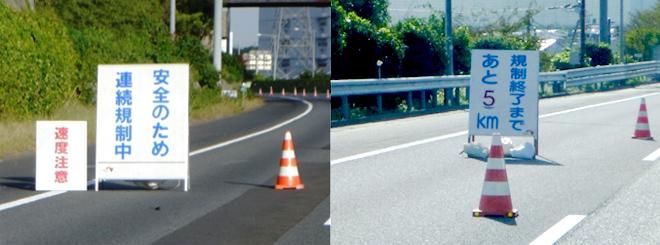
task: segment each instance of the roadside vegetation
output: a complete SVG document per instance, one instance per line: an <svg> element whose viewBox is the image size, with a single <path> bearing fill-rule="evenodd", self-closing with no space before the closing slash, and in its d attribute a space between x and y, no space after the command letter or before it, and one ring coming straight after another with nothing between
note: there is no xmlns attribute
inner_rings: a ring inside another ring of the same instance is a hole
<svg viewBox="0 0 660 245"><path fill-rule="evenodd" d="M333 68L332 79L357 79L378 78L379 68L376 63L381 60L380 73L382 78L429 76L439 76L447 74L448 57L446 52L448 40L445 30L445 13L432 9L431 5L425 6L431 13L427 18L409 17L393 24L387 10L389 2L373 0L348 0L346 1L332 1L332 36ZM454 19L453 36L453 70L455 75L468 75L470 71L470 50L479 49L539 50L541 41L533 32L532 19L542 10L533 2L523 11L514 11L496 18L486 18L479 13L473 13L469 16L460 14ZM630 25L626 26L625 41L626 63L652 60L652 48L660 44L660 1L655 8L637 13L633 17ZM545 72L619 63L619 55L605 43L587 43L585 52L584 63L577 65L570 65L570 52L579 52L579 45L553 55L541 51L541 72ZM374 96L351 96L350 114L352 119L372 115L376 113ZM591 91L603 88L614 88L639 84L650 80L645 78L640 78L627 81L615 81L569 89L561 93ZM383 97L384 113L400 113L407 110L406 94L395 95ZM340 120L340 102L338 98L333 100L331 120ZM550 84L542 87L540 92L542 96L552 96L556 89ZM460 100L467 104L465 91L460 91ZM438 90L439 96L447 92L454 94L456 91ZM444 105L443 100L438 98L438 105ZM477 26L472 25L478 22L484 24Z"/></svg>
<svg viewBox="0 0 660 245"><path fill-rule="evenodd" d="M227 98L221 95L221 88L218 84L220 74L226 84L245 82L249 77L238 57L224 54L222 74L218 73L213 66L211 53L202 46L202 38L210 34L211 22L200 10L186 5L195 5L197 1L177 1L177 32L174 41L169 35L169 1L151 0L129 1L46 0L37 2L36 12L15 10L0 0L0 87L0 145L0 157L16 152L34 149L35 139L35 120L83 120L88 122L88 140L94 140L96 121L96 73L98 64L147 63L189 63L191 68L190 75L190 120L207 120L237 114L260 106L264 102L248 93L245 101Z"/></svg>

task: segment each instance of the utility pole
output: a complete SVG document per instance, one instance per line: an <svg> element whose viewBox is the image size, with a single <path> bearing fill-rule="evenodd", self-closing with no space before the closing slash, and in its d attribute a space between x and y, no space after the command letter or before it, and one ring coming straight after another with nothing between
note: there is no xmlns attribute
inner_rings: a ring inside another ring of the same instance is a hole
<svg viewBox="0 0 660 245"><path fill-rule="evenodd" d="M620 45L620 63L623 64L625 63L625 58L624 39L624 25L623 4L623 0L620 0L620 29L619 33Z"/></svg>
<svg viewBox="0 0 660 245"><path fill-rule="evenodd" d="M176 9L175 4L176 6L176 0L171 0L170 3L170 36L173 41L175 38L175 13Z"/></svg>
<svg viewBox="0 0 660 245"><path fill-rule="evenodd" d="M585 32L585 4L586 0L581 0L580 17L581 41L580 39L580 64L584 64L585 50L585 41L586 37Z"/></svg>
<svg viewBox="0 0 660 245"><path fill-rule="evenodd" d="M214 7L214 21L213 40L214 44L213 53L213 64L215 68L220 73L222 69L221 65L222 55L222 21L223 15L222 11L223 7L223 0L215 0Z"/></svg>
<svg viewBox="0 0 660 245"><path fill-rule="evenodd" d="M446 0L446 7L445 30L445 34L448 40L447 45L448 65L446 69L446 74L449 75L454 75L453 63L453 32L451 18L452 18L451 9L451 0Z"/></svg>
<svg viewBox="0 0 660 245"><path fill-rule="evenodd" d="M609 22L607 16L607 0L600 0L600 42L608 43L609 44L610 43L609 38Z"/></svg>

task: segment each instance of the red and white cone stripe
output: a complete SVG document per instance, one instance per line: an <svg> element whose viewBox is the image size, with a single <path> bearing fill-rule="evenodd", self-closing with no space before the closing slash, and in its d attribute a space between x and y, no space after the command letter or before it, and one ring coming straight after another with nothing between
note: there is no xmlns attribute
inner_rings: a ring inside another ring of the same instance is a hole
<svg viewBox="0 0 660 245"><path fill-rule="evenodd" d="M636 127L634 134L631 138L638 139L642 139L653 140L652 136L651 136L646 107L645 98L642 98L641 101Z"/></svg>
<svg viewBox="0 0 660 245"><path fill-rule="evenodd" d="M487 162L487 169L485 179L482 190L482 194L480 202L479 209L473 211L473 216L504 216L513 217L517 216L517 210L513 209L512 205L510 192L506 170L505 161L503 157L503 153L500 135L496 133L493 137L489 155Z"/></svg>
<svg viewBox="0 0 660 245"><path fill-rule="evenodd" d="M301 183L297 166L297 162L296 160L291 132L287 130L283 144L282 155L280 162L280 169L278 179L276 184L275 189L304 189L304 184Z"/></svg>
<svg viewBox="0 0 660 245"><path fill-rule="evenodd" d="M270 88L270 94L271 96L274 95L272 85Z"/></svg>
<svg viewBox="0 0 660 245"><path fill-rule="evenodd" d="M306 94L306 90L307 89L303 88L302 96L304 97L308 96Z"/></svg>

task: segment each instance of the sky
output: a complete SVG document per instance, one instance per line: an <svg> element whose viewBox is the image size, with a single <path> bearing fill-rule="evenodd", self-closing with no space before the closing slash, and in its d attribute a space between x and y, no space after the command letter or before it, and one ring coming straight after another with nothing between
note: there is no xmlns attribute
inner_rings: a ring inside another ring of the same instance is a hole
<svg viewBox="0 0 660 245"><path fill-rule="evenodd" d="M577 4L577 0L538 0L534 1L530 0L452 0L452 11L453 23L456 25L473 23L475 19L471 16L483 10L487 12L494 11L498 12L495 14L481 14L487 16L499 16L502 12L511 13L513 9L518 8L522 16L522 10L527 9L533 2L535 6L545 9L535 17L534 22L538 27L543 28L551 26L563 26L567 28L574 28L579 18L579 12L561 9L548 9L552 7L564 6L570 4ZM406 17L412 16L425 17L430 13L430 7L435 10L445 11L446 4L445 0L389 0L390 4L388 10L393 24ZM651 8L655 6L658 0L623 0L624 14L624 25L628 22L631 15L639 11ZM594 18L598 24L600 11L600 0L586 0L586 15L587 23L592 23ZM620 5L621 0L608 0L608 15L613 22L613 25L617 25L620 21ZM460 14L467 18L462 21L456 17Z"/></svg>
<svg viewBox="0 0 660 245"><path fill-rule="evenodd" d="M234 37L233 46L235 48L242 48L250 46L258 46L258 39L257 32L258 34L259 12L259 8L229 8L230 20L230 31L233 32L233 39Z"/></svg>

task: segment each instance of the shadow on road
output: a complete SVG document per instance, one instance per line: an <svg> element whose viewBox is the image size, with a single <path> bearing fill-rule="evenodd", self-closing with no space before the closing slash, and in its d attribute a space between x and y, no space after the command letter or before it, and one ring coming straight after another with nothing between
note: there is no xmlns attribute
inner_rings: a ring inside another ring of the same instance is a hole
<svg viewBox="0 0 660 245"><path fill-rule="evenodd" d="M504 224L512 226L517 226L517 222L516 222L515 218L501 217L497 217L487 216L484 218L487 218L501 223Z"/></svg>
<svg viewBox="0 0 660 245"><path fill-rule="evenodd" d="M271 189L274 189L275 186L273 185L259 184L249 183L239 182L229 181L225 181L225 183L232 184L241 185L245 185L259 187Z"/></svg>
<svg viewBox="0 0 660 245"><path fill-rule="evenodd" d="M2 181L1 183L0 181L0 186L3 186L11 188L27 190L35 190L35 178L33 177L1 177Z"/></svg>

